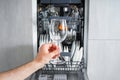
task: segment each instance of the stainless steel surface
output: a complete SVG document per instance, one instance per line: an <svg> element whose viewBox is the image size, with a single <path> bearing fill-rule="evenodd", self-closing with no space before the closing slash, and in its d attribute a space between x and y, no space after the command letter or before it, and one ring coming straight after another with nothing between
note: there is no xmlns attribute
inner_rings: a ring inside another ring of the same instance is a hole
<svg viewBox="0 0 120 80"><path fill-rule="evenodd" d="M85 10L85 14L84 12L85 17L84 28L84 54L83 55L85 59L85 66L83 67L87 68L87 64L88 56L88 39L89 27L88 28L89 24L89 0L85 0L85 7L86 5Z"/></svg>
<svg viewBox="0 0 120 80"><path fill-rule="evenodd" d="M32 7L31 5L32 11L32 16L31 14L32 18L32 29L33 39L32 37L33 43L33 56L36 57L37 53L37 0L31 0L32 2Z"/></svg>
<svg viewBox="0 0 120 80"><path fill-rule="evenodd" d="M84 28L84 48L83 57L85 65L84 66L83 72L84 80L89 80L87 69L88 65L88 39L89 35L88 37L89 31L89 6L90 8L89 3L90 0L85 0L85 11L84 15L85 15Z"/></svg>

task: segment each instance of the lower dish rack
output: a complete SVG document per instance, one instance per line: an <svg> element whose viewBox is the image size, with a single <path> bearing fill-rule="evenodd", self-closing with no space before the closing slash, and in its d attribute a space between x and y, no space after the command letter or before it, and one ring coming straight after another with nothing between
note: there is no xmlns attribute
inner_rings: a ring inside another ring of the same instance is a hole
<svg viewBox="0 0 120 80"><path fill-rule="evenodd" d="M48 64L43 68L39 70L41 72L39 73L47 74L51 74L64 73L76 73L80 71L80 69L81 71L83 67L83 63L78 61L73 61L75 62L66 62L66 64L56 64L58 65L54 64Z"/></svg>

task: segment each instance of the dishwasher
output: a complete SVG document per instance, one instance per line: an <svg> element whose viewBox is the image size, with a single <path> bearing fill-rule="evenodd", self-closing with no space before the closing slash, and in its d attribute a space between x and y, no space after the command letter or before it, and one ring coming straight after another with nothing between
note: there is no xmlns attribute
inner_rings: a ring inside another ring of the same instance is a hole
<svg viewBox="0 0 120 80"><path fill-rule="evenodd" d="M67 31L65 39L59 44L59 46L61 50L60 56L62 56L62 59L61 58L57 58L62 60L64 60L64 63L60 64L56 64L50 63L46 65L45 66L45 67L35 72L33 76L32 74L32 78L34 75L34 80L88 80L87 71L87 57L88 33L88 10L89 1L87 0L37 0L37 49L43 44L52 42L50 35L50 30L48 29L52 26L50 26L51 20L56 19L60 19L65 20L65 21L67 25Z"/></svg>

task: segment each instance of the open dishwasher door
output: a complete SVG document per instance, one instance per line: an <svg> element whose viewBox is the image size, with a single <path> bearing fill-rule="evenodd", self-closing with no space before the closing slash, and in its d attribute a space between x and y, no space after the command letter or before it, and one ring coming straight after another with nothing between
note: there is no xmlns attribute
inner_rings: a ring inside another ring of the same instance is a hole
<svg viewBox="0 0 120 80"><path fill-rule="evenodd" d="M67 35L63 41L59 44L61 51L62 60L64 60L64 63L60 64L54 64L50 63L48 64L43 68L37 71L34 75L34 79L37 80L88 80L87 73L87 53L88 27L88 0L37 0L37 49L43 44L52 42L50 35L50 30L48 29L52 26L49 25L52 23L50 23L52 19L62 19L66 20L67 26ZM60 57L59 59L61 59Z"/></svg>

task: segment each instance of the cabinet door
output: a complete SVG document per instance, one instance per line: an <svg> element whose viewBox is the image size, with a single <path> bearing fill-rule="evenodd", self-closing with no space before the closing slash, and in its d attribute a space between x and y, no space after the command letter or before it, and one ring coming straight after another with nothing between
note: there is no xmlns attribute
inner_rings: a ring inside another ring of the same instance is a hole
<svg viewBox="0 0 120 80"><path fill-rule="evenodd" d="M89 40L88 60L88 72L89 80L120 80L120 75L119 77L120 71L120 61L119 63L120 59L120 41L116 40Z"/></svg>
<svg viewBox="0 0 120 80"><path fill-rule="evenodd" d="M32 60L33 56L33 44L32 37L33 39L32 28L32 0L0 0L0 71L2 71L10 69L25 63L31 60Z"/></svg>
<svg viewBox="0 0 120 80"><path fill-rule="evenodd" d="M119 73L120 67L120 63L119 65L120 57L120 37L120 4L119 6L120 0L90 0L89 13L89 40L88 57L88 71L89 79L92 80L120 80L120 75L119 77L120 71Z"/></svg>
<svg viewBox="0 0 120 80"><path fill-rule="evenodd" d="M120 30L119 32L120 28L120 4L119 6L120 0L90 0L89 13L89 39L120 39Z"/></svg>

